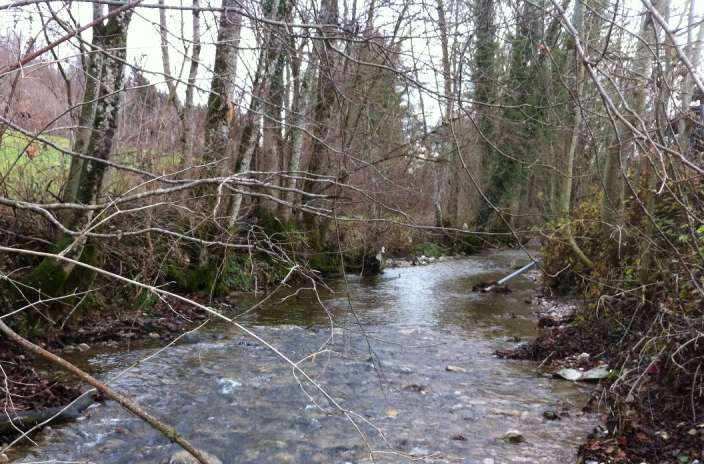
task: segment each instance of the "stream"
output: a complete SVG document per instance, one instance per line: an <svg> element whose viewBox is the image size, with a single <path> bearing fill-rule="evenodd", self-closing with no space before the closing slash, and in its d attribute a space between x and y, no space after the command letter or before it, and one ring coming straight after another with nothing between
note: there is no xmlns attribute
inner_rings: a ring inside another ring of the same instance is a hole
<svg viewBox="0 0 704 464"><path fill-rule="evenodd" d="M92 351L78 360L119 391L130 395L140 404L173 426L196 446L218 457L224 463L407 463L574 463L577 447L598 420L595 416L581 413L589 386L537 376L534 363L497 359L492 351L535 335L533 308L530 303L535 285L525 274L511 281L512 294L472 293L473 284L501 277L529 260L520 250L505 250L419 267L393 268L376 277L349 276L331 283L334 292L321 292L322 306L311 292L302 292L240 316L246 325L297 363L326 392L329 398L261 343L245 336L231 326L212 323L190 337L189 343L176 344L115 378L124 368L156 352L154 348L120 352ZM46 430L35 437L36 444L12 456L18 462L127 464L166 463L177 447L114 403L109 402L90 407L78 421ZM501 439L508 430L519 431L525 441L513 445ZM561 420L545 420L543 411L567 411Z"/></svg>

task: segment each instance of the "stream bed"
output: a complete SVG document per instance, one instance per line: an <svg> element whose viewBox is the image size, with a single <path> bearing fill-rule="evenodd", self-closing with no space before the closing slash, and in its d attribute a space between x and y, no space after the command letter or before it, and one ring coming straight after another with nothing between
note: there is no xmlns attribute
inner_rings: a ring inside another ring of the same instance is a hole
<svg viewBox="0 0 704 464"><path fill-rule="evenodd" d="M79 361L119 391L131 395L140 404L173 426L196 446L218 457L224 464L413 462L444 463L574 463L577 447L598 420L595 416L581 413L588 386L537 376L534 363L500 360L491 353L535 334L531 300L535 284L524 274L513 281L510 294L472 293L472 285L499 277L529 260L521 251L507 250L419 267L389 269L377 277L348 276L332 283L333 292L322 292L320 303L311 292L303 292L241 316L241 321L299 365L318 385L305 380L267 347L229 326L213 323L189 337L191 343L177 344L142 362L116 378L126 367L155 353L154 348L125 352L94 352ZM78 421L46 430L35 438L36 446L23 448L14 458L23 463L166 463L177 447L111 401L89 408ZM525 440L515 444L501 440L508 430L517 430ZM560 420L545 420L544 411L567 411Z"/></svg>

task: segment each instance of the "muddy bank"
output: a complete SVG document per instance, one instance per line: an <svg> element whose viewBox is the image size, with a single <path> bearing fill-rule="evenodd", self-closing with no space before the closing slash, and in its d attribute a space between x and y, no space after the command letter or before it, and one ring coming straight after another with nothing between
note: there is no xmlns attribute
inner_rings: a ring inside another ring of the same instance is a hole
<svg viewBox="0 0 704 464"><path fill-rule="evenodd" d="M634 361L628 361L628 353L623 351L624 342L623 335L615 331L607 319L590 316L588 303L543 299L536 320L540 330L538 337L533 341L508 349L497 350L497 355L505 359L530 360L540 363L540 369L547 375L557 375L566 371L584 374L604 366L608 368L609 375L592 380L599 385L583 410L600 414L601 424L590 433L586 442L579 447L579 461L586 464L613 463L660 463L699 464L704 461L704 424L693 420L691 412L676 409L681 402L680 391L665 376L660 363L651 360L641 377L637 391L621 380L624 370L634 369Z"/></svg>

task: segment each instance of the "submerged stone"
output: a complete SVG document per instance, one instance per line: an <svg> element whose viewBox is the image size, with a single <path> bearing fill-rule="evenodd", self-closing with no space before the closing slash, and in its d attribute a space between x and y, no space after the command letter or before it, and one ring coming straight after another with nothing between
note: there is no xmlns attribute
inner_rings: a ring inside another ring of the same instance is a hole
<svg viewBox="0 0 704 464"><path fill-rule="evenodd" d="M173 454L169 460L166 464L200 464L193 456L184 450L182 450ZM201 450L201 454L208 460L209 464L222 464L221 460L215 456Z"/></svg>
<svg viewBox="0 0 704 464"><path fill-rule="evenodd" d="M525 437L519 431L515 430L509 430L504 434L502 438L505 442L513 444L516 444L521 443L525 441Z"/></svg>

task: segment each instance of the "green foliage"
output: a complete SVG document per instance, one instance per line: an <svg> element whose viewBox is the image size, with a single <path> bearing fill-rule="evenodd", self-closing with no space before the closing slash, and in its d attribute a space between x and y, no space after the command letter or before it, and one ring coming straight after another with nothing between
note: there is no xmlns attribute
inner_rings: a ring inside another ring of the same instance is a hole
<svg viewBox="0 0 704 464"><path fill-rule="evenodd" d="M249 255L239 255L235 254L226 258L222 270L219 275L218 286L219 293L224 293L228 291L244 291L251 290L252 286L252 274L247 272L247 267L251 268L251 264Z"/></svg>
<svg viewBox="0 0 704 464"><path fill-rule="evenodd" d="M137 308L141 310L145 310L153 307L158 301L158 297L151 292L145 289L141 289L138 294L136 300L136 304Z"/></svg>
<svg viewBox="0 0 704 464"><path fill-rule="evenodd" d="M339 274L341 269L339 253L333 252L320 252L312 255L308 258L308 266L320 272L325 275Z"/></svg>
<svg viewBox="0 0 704 464"><path fill-rule="evenodd" d="M579 238L579 245L588 257L595 262L595 268L591 270L585 268L565 239L563 231L567 224L562 221L551 222L547 226L551 233L550 239L546 241L542 251L544 259L543 264L547 272L546 283L559 294L580 294L588 289L590 281L583 278L590 273L609 274L609 261L599 259L600 256L605 258L611 248L611 241L600 241L601 230L599 226L600 210L600 195L593 195L575 207L572 215L573 219L570 224L574 236Z"/></svg>
<svg viewBox="0 0 704 464"><path fill-rule="evenodd" d="M38 141L32 142L30 150L33 154L31 158L24 150L28 145L31 139L16 131L8 129L4 134L0 143L0 172L2 176L7 175L6 184L9 189L24 198L33 197L44 193L47 189L56 196L67 175L71 157L63 154L57 149ZM70 144L69 140L63 137L55 136L43 136L61 148L68 148Z"/></svg>
<svg viewBox="0 0 704 464"><path fill-rule="evenodd" d="M428 242L415 245L412 252L416 256L423 256L436 258L448 254L447 250L443 247L435 243Z"/></svg>
<svg viewBox="0 0 704 464"><path fill-rule="evenodd" d="M251 267L249 255L240 255L234 254L219 262L214 262L199 266L184 266L179 263L168 263L165 274L168 280L173 281L180 290L191 292L198 291L211 292L216 295L225 294L232 291L247 291L252 289L252 276L247 271L247 267Z"/></svg>

